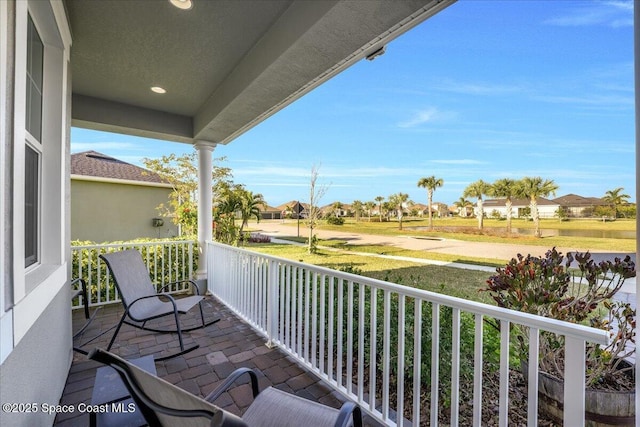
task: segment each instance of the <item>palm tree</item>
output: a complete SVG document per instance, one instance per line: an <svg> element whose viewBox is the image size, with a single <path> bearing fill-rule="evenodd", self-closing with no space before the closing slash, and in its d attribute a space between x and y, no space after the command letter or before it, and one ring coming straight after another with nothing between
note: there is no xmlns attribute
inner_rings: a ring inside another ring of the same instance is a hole
<svg viewBox="0 0 640 427"><path fill-rule="evenodd" d="M478 229L481 230L483 229L483 220L484 216L483 205L483 195L488 194L490 189L490 185L482 180L479 180L468 185L465 189L463 195L465 197L472 197L477 198L477 207Z"/></svg>
<svg viewBox="0 0 640 427"><path fill-rule="evenodd" d="M458 201L454 202L454 204L458 209L460 216L462 216L463 211L465 219L468 215L468 207L473 206L472 202L467 199L463 197L460 197Z"/></svg>
<svg viewBox="0 0 640 427"><path fill-rule="evenodd" d="M624 189L623 187L619 187L613 190L606 191L605 196L601 199L612 206L614 211L614 218L617 218L617 210L620 205L627 203L630 196L626 194L620 194Z"/></svg>
<svg viewBox="0 0 640 427"><path fill-rule="evenodd" d="M403 209L403 205L409 201L409 195L405 193L400 192L389 196L389 201L397 211L397 214L399 222L399 230L402 230Z"/></svg>
<svg viewBox="0 0 640 427"><path fill-rule="evenodd" d="M539 214L537 204L537 199L540 197L547 197L550 195L554 195L558 187L552 180L544 180L540 177L525 177L518 183L518 195L528 198L530 201L530 207L535 230L534 231L534 237L541 237L541 234L539 220Z"/></svg>
<svg viewBox="0 0 640 427"><path fill-rule="evenodd" d="M255 217L258 222L260 221L260 206L264 204L264 199L262 194L254 194L253 192L242 189L238 189L240 204L240 212L242 223L239 232L241 236L244 228L248 224L249 218Z"/></svg>
<svg viewBox="0 0 640 427"><path fill-rule="evenodd" d="M380 222L382 222L382 204L385 199L383 196L378 196L374 199L377 203L378 201L379 210Z"/></svg>
<svg viewBox="0 0 640 427"><path fill-rule="evenodd" d="M354 212L355 220L356 222L359 221L360 216L362 212L363 208L364 205L362 201L358 200L354 200L352 203L352 208Z"/></svg>
<svg viewBox="0 0 640 427"><path fill-rule="evenodd" d="M417 184L418 187L427 188L428 204L429 225L429 229L432 229L432 202L433 194L436 188L442 187L444 182L442 178L436 178L434 175L429 177L424 177L419 180Z"/></svg>
<svg viewBox="0 0 640 427"><path fill-rule="evenodd" d="M512 197L515 197L517 193L517 181L507 178L503 178L494 182L491 186L489 193L492 197L501 198L505 198L506 216L507 224L506 229L507 233L511 234L512 210Z"/></svg>
<svg viewBox="0 0 640 427"><path fill-rule="evenodd" d="M371 220L371 213L372 209L376 206L375 202L371 201L367 201L364 205L368 215L368 219L370 223Z"/></svg>

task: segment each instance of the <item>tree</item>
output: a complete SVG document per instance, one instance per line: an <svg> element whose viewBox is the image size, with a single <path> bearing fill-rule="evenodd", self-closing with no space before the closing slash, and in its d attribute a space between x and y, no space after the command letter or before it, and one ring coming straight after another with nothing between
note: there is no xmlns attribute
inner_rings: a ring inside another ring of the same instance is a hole
<svg viewBox="0 0 640 427"><path fill-rule="evenodd" d="M161 216L169 217L179 228L180 235L194 235L197 231L197 212L198 206L197 201L198 179L197 153L185 154L178 156L172 153L157 159L142 158L142 162L147 169L157 174L173 187L167 204L161 203L157 208ZM226 185L230 185L232 176L230 168L218 166L215 164L226 160L222 157L214 159L211 181L214 191L214 200L220 193L220 189Z"/></svg>
<svg viewBox="0 0 640 427"><path fill-rule="evenodd" d="M367 212L369 223L371 220L371 213L373 209L376 205L375 202L371 201L367 201L364 205Z"/></svg>
<svg viewBox="0 0 640 427"><path fill-rule="evenodd" d="M260 221L261 215L260 206L264 204L265 202L262 194L256 194L243 188L238 190L239 191L240 207L240 212L242 223L239 231L242 236L243 228L248 225L249 218L255 217L258 223Z"/></svg>
<svg viewBox="0 0 640 427"><path fill-rule="evenodd" d="M376 196L374 200L379 203L378 204L379 208L379 212L380 222L382 222L382 204L385 199L383 196Z"/></svg>
<svg viewBox="0 0 640 427"><path fill-rule="evenodd" d="M468 208L474 205L473 204L473 203L464 197L460 197L458 201L454 202L454 204L458 209L459 214L460 216L464 216L466 218L468 215Z"/></svg>
<svg viewBox="0 0 640 427"><path fill-rule="evenodd" d="M612 190L606 191L605 195L602 199L613 207L614 217L617 218L618 214L618 208L619 206L627 203L630 196L626 194L620 194L624 189L623 187L619 187Z"/></svg>
<svg viewBox="0 0 640 427"><path fill-rule="evenodd" d="M463 195L465 197L472 197L477 198L477 207L478 229L481 230L483 229L483 220L484 216L483 205L483 195L488 194L490 189L490 185L482 180L479 180L468 185L465 189Z"/></svg>
<svg viewBox="0 0 640 427"><path fill-rule="evenodd" d="M403 205L409 201L409 195L405 193L400 192L393 194L389 197L389 202L397 211L397 215L399 223L399 230L402 230L403 210L404 206Z"/></svg>
<svg viewBox="0 0 640 427"><path fill-rule="evenodd" d="M422 178L417 183L418 187L427 188L428 208L429 222L428 220L429 229L432 229L432 204L433 194L436 188L442 187L444 182L442 178L436 178L437 177L433 176Z"/></svg>
<svg viewBox="0 0 640 427"><path fill-rule="evenodd" d="M539 238L541 235L539 220L539 214L537 204L537 199L540 197L547 197L550 195L554 195L558 187L552 180L544 180L540 177L524 177L519 183L517 192L519 196L525 197L529 199L532 218L534 222L534 236Z"/></svg>
<svg viewBox="0 0 640 427"><path fill-rule="evenodd" d="M332 206L333 213L335 217L339 217L343 208L343 204L341 202L337 201L333 203Z"/></svg>
<svg viewBox="0 0 640 427"><path fill-rule="evenodd" d="M309 193L309 202L307 220L309 230L308 243L308 253L315 253L317 249L316 246L316 236L314 235L314 231L322 214L318 204L321 198L323 197L327 190L327 186L317 186L318 171L319 167L315 165L311 169Z"/></svg>
<svg viewBox="0 0 640 427"><path fill-rule="evenodd" d="M512 198L516 196L517 192L517 181L507 178L503 178L495 181L491 186L489 193L492 197L501 198L505 198L506 218L507 221L506 230L510 235L512 228Z"/></svg>
<svg viewBox="0 0 640 427"><path fill-rule="evenodd" d="M354 213L356 223L359 220L363 210L364 206L363 202L359 200L354 200L352 204L352 208Z"/></svg>

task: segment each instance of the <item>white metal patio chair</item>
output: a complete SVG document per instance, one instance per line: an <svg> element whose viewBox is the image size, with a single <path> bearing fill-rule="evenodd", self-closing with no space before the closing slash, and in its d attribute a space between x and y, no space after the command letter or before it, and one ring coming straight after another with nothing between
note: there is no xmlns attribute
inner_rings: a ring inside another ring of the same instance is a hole
<svg viewBox="0 0 640 427"><path fill-rule="evenodd" d="M116 287L120 295L125 310L106 350L110 350L123 323L145 330L160 333L177 333L181 350L170 355L158 358L155 360L164 360L184 354L197 349L198 345L187 348L184 346L182 333L206 327L220 320L216 319L205 322L202 306L203 296L199 294L198 286L191 280L187 280L195 290L196 295L178 298L166 293L158 293L151 280L150 275L140 253L136 250L131 249L99 255L107 265ZM199 305L201 324L190 328L182 328L180 323L179 314L185 314L196 305ZM175 329L162 329L146 327L147 321L171 315L175 320ZM176 283L184 281L168 283L160 291Z"/></svg>

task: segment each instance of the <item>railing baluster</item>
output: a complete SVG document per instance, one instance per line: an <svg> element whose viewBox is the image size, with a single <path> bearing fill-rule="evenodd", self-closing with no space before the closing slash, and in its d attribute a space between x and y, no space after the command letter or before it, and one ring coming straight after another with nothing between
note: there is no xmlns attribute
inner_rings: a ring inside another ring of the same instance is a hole
<svg viewBox="0 0 640 427"><path fill-rule="evenodd" d="M325 349L326 341L325 343L326 307L326 285L327 281L326 278L326 274L321 274L320 287L319 309L320 313L319 324L320 329L319 348L319 369L322 374L326 374L325 369Z"/></svg>
<svg viewBox="0 0 640 427"><path fill-rule="evenodd" d="M301 358L303 354L302 342L303 338L302 333L305 319L303 317L303 307L304 287L306 272L304 268L300 268L297 282L298 286L298 303L297 312L298 316L297 339L296 338L297 345L296 352Z"/></svg>
<svg viewBox="0 0 640 427"><path fill-rule="evenodd" d="M344 310L343 279L338 277L337 302L337 322L337 339L336 362L336 379L338 387L341 387L343 384L342 380L343 376L343 345L344 323Z"/></svg>
<svg viewBox="0 0 640 427"><path fill-rule="evenodd" d="M421 417L420 411L421 409L421 382L422 348L421 344L422 338L422 300L416 298L414 302L414 341L413 358L414 362L413 379L413 403L412 407L413 419L413 426L419 426Z"/></svg>
<svg viewBox="0 0 640 427"><path fill-rule="evenodd" d="M314 323L314 318L311 318L310 314L311 306L310 308L311 300L311 272L307 269L305 277L305 312L304 335L305 339L304 346L304 357L306 361L310 360L309 350L310 342L315 340L315 336L311 337L309 334L311 324Z"/></svg>
<svg viewBox="0 0 640 427"><path fill-rule="evenodd" d="M318 307L317 284L318 274L314 271L312 281L312 324L311 347L311 363L314 368L318 368L317 351L318 327Z"/></svg>
<svg viewBox="0 0 640 427"><path fill-rule="evenodd" d="M536 328L529 328L529 342L528 365L528 426L538 426L538 376L539 354L539 330Z"/></svg>
<svg viewBox="0 0 640 427"><path fill-rule="evenodd" d="M458 426L459 420L459 403L460 381L460 310L456 308L452 308L452 349L451 372L451 426Z"/></svg>
<svg viewBox="0 0 640 427"><path fill-rule="evenodd" d="M401 426L403 425L404 409L404 394L405 350L405 323L406 319L405 314L405 295L399 294L398 297L398 324L397 367L397 389L396 393L397 397L396 401L397 405L396 409L397 413L397 424Z"/></svg>
<svg viewBox="0 0 640 427"><path fill-rule="evenodd" d="M390 291L387 290L383 290L383 317L382 321L383 325L383 346L382 369L382 388L381 392L382 396L382 419L386 422L389 418L389 410L390 404L389 400L390 376L390 346L391 348L390 335L391 308L390 297Z"/></svg>
<svg viewBox="0 0 640 427"><path fill-rule="evenodd" d="M369 374L369 407L372 412L376 409L376 383L377 379L376 370L377 344L377 288L373 287L371 288L370 309L370 348L369 363L370 367Z"/></svg>
<svg viewBox="0 0 640 427"><path fill-rule="evenodd" d="M432 303L432 338L431 371L431 394L430 417L431 426L438 426L439 384L439 365L440 315L440 305L437 303Z"/></svg>
<svg viewBox="0 0 640 427"><path fill-rule="evenodd" d="M353 381L353 344L354 346L353 334L354 294L354 285L352 280L349 280L347 285L348 289L347 304L348 304L347 313L347 344L346 367L346 372L345 385L348 393L353 393L353 389L352 385Z"/></svg>
<svg viewBox="0 0 640 427"><path fill-rule="evenodd" d="M474 354L474 375L473 398L473 427L479 427L482 425L482 408L483 362L483 318L482 314L476 314L475 317Z"/></svg>
<svg viewBox="0 0 640 427"><path fill-rule="evenodd" d="M585 422L585 365L586 361L584 340L568 336L565 339L565 360L572 363L565 363L564 382L565 382L564 393L564 409L563 413L565 426L582 426Z"/></svg>
<svg viewBox="0 0 640 427"><path fill-rule="evenodd" d="M358 297L358 354L357 377L357 395L358 403L361 404L364 402L364 355L365 337L364 328L366 316L365 315L365 284L359 284Z"/></svg>
<svg viewBox="0 0 640 427"><path fill-rule="evenodd" d="M508 423L508 406L509 384L509 358L510 336L510 322L508 321L500 320L500 327L501 342L500 355L500 376L499 405L499 427L507 427Z"/></svg>
<svg viewBox="0 0 640 427"><path fill-rule="evenodd" d="M328 317L328 339L327 362L327 375L330 382L335 380L333 371L334 365L334 344L335 325L334 318L335 286L334 284L335 278L331 276L328 279Z"/></svg>

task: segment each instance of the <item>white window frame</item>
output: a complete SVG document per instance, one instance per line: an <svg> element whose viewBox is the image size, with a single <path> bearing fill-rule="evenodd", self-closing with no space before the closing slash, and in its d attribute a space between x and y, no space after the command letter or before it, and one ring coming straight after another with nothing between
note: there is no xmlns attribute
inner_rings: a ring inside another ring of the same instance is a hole
<svg viewBox="0 0 640 427"><path fill-rule="evenodd" d="M13 163L12 225L13 229L11 245L13 255L12 283L0 285L0 291L4 294L6 286L12 286L13 293L11 301L4 301L4 305L11 308L2 319L2 346L5 347L6 318L12 317L10 329L13 336L8 352L25 336L30 328L64 286L68 285L68 201L66 195L69 176L68 166L70 110L67 105L70 101L69 58L71 38L63 3L58 0L23 0L14 2L15 10L15 62L13 103L13 158L5 160ZM29 14L44 45L42 111L42 125L40 142L36 142L26 130L26 78L27 30ZM39 217L38 262L28 268L25 267L25 149L28 145L40 152L39 197Z"/></svg>

